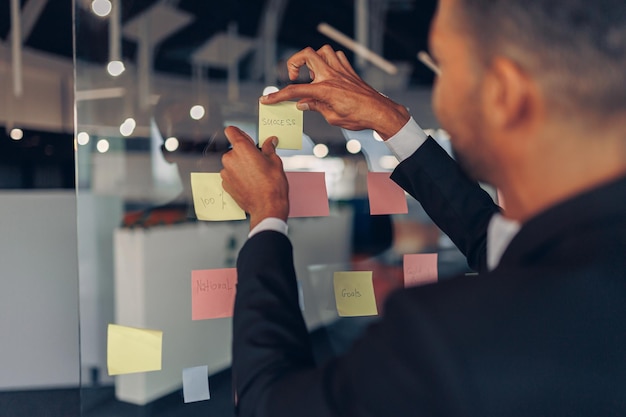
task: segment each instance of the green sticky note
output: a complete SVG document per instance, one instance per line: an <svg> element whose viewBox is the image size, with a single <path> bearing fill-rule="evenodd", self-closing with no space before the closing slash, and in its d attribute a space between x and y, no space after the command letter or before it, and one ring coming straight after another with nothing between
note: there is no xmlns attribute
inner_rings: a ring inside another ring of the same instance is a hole
<svg viewBox="0 0 626 417"><path fill-rule="evenodd" d="M116 375L161 370L162 356L162 331L145 329L109 324L107 334L107 366L109 375Z"/></svg>
<svg viewBox="0 0 626 417"><path fill-rule="evenodd" d="M228 193L223 190L221 177L219 173L191 173L191 182L195 213L199 220L214 221L241 220L246 218L245 213Z"/></svg>
<svg viewBox="0 0 626 417"><path fill-rule="evenodd" d="M378 314L373 286L372 271L349 271L347 272L335 272L333 280L336 304L339 317L373 316Z"/></svg>
<svg viewBox="0 0 626 417"><path fill-rule="evenodd" d="M295 150L302 149L303 123L303 112L297 109L295 102L282 102L274 105L267 105L259 104L259 147L263 144L268 137L275 136L278 138L278 148Z"/></svg>

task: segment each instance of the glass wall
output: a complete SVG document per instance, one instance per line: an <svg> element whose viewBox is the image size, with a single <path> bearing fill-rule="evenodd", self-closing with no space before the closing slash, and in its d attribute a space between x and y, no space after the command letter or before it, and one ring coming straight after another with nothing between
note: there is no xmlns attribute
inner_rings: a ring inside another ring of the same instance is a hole
<svg viewBox="0 0 626 417"><path fill-rule="evenodd" d="M238 126L258 142L259 112L258 98L268 88L280 88L288 83L284 60L305 46L320 47L325 43L346 50L361 76L386 95L409 107L417 121L447 147L446 133L439 131L430 107L431 73L416 60L417 51L426 48L426 33L435 3L406 1L339 1L305 2L282 0L250 1L75 1L76 147L80 288L81 396L83 416L232 415L230 364L232 303L235 289L234 267L237 255L247 236L249 222L228 212L204 221L214 203L224 197L214 176L221 170L221 155L229 149L222 129L229 125ZM377 189L391 187L388 177L396 162L383 144L375 140L371 131L353 132L330 126L316 113L304 113L296 149L278 151L289 174L293 203L288 233L294 245L301 304L320 361L343 351L367 324L376 319L389 292L406 285L404 255L423 255L437 271L429 279L444 279L446 275L466 270L465 261L424 213L419 204L399 190L395 204L376 194ZM360 272L372 294L369 307L348 317L340 313L332 285L337 272ZM394 70L355 56L319 29L321 22L353 38L387 61Z"/></svg>
<svg viewBox="0 0 626 417"><path fill-rule="evenodd" d="M76 223L76 197L74 187L73 104L72 96L73 84L71 2L55 2L44 12L45 2L2 1L0 5L0 417L79 415L79 346L78 281ZM51 54L40 53L39 34L44 24L39 14L48 16L57 11L65 12L66 20L65 30L54 31L55 44L60 45L65 41L69 55L67 59Z"/></svg>

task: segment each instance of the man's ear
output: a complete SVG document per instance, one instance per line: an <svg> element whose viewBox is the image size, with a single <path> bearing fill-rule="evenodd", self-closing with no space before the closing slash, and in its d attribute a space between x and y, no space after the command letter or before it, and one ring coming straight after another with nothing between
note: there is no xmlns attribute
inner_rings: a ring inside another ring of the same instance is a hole
<svg viewBox="0 0 626 417"><path fill-rule="evenodd" d="M497 57L492 61L485 74L482 100L483 110L486 121L495 129L508 131L527 128L535 124L537 117L541 114L542 102L540 91L536 83L526 72L510 59L502 57Z"/></svg>

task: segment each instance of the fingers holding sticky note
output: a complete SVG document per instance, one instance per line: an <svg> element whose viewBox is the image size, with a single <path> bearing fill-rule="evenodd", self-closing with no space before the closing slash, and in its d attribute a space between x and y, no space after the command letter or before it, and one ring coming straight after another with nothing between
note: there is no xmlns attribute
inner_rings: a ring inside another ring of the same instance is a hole
<svg viewBox="0 0 626 417"><path fill-rule="evenodd" d="M302 148L303 122L303 111L296 109L296 102L281 102L281 103L270 105L259 104L259 147L270 137L275 135L278 139L278 144L276 148L297 150Z"/></svg>
<svg viewBox="0 0 626 417"><path fill-rule="evenodd" d="M162 354L162 331L145 329L109 324L107 334L107 366L109 375L116 375L161 370Z"/></svg>
<svg viewBox="0 0 626 417"><path fill-rule="evenodd" d="M215 221L242 220L246 218L244 210L240 208L233 198L223 189L221 177L219 173L191 173L191 182L195 213L199 220Z"/></svg>

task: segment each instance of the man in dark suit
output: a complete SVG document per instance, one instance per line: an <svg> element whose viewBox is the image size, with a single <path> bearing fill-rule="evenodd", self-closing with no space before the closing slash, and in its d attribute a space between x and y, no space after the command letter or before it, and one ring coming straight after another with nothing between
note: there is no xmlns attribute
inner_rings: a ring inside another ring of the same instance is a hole
<svg viewBox="0 0 626 417"><path fill-rule="evenodd" d="M325 46L319 50L305 49L287 61L292 80L303 65L310 69L313 83L293 85L260 100L267 104L297 98L303 110L319 111L330 123L349 129L375 129L401 161L392 177L423 204L426 210L467 256L480 275L397 292L388 299L382 316L347 353L326 363L316 365L299 308L291 245L285 234L288 209L288 188L280 160L274 152L275 138L266 141L260 153L243 133L231 127L225 131L234 148L224 156L223 186L250 215L251 233L238 258L238 286L234 317L233 364L238 413L245 416L376 416L461 415L465 416L626 415L626 207L626 3L621 0L441 0L430 33L431 49L441 68L434 90L434 108L443 127L450 133L455 152L468 177L419 128L404 107L377 93L358 77L343 54ZM499 189L508 203L503 214L473 180L487 181Z"/></svg>

